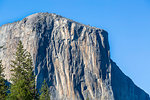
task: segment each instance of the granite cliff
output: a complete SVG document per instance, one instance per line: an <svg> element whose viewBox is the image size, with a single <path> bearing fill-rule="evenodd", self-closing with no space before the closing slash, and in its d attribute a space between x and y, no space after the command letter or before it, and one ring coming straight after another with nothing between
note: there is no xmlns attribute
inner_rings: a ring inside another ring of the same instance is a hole
<svg viewBox="0 0 150 100"><path fill-rule="evenodd" d="M55 14L43 13L37 13L27 17L20 21L4 25L0 27L0 57L3 61L3 65L7 68L5 69L6 79L9 80L11 76L10 71L10 64L18 42L20 40L22 41L24 46L32 55L35 68L36 79L37 83L37 87L40 88L42 83L45 78L48 84L51 94L51 98L55 100L85 100L88 96L90 100L150 100L149 95L142 90L133 83L132 80L122 73L118 66L111 60L110 55L110 51L108 40L108 34L105 30L93 27L78 23L69 19L65 18Z"/></svg>

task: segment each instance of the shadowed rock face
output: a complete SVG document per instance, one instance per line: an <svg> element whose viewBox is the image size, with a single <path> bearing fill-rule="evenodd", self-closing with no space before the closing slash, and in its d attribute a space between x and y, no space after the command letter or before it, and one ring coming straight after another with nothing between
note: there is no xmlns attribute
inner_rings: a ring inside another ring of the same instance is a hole
<svg viewBox="0 0 150 100"><path fill-rule="evenodd" d="M35 68L36 77L37 83L37 87L40 88L42 83L45 78L46 80L51 92L51 98L58 100L83 100L88 97L92 100L149 100L149 96L142 90L135 86L133 82L126 76L125 76L110 58L109 50L108 37L107 32L101 29L84 25L62 17L55 14L42 13L38 13L27 17L20 21L11 24L3 25L0 29L0 46L3 46L0 50L0 57L3 61L3 65L6 66L5 74L7 79L9 80L11 76L10 71L10 64L12 59L14 59L13 53L15 52L18 40L22 40L24 46L32 55Z"/></svg>
<svg viewBox="0 0 150 100"><path fill-rule="evenodd" d="M112 89L114 96L115 100L150 100L149 95L144 92L143 90L136 86L130 78L125 75L113 61L111 61L111 81Z"/></svg>

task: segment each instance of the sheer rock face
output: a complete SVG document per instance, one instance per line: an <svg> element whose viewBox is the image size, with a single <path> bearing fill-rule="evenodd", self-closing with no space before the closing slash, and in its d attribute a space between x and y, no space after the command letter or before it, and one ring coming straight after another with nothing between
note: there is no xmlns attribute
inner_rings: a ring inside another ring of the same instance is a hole
<svg viewBox="0 0 150 100"><path fill-rule="evenodd" d="M62 17L55 14L42 13L38 13L27 17L20 21L10 24L3 25L0 29L0 47L1 45L0 53L0 57L3 61L3 65L7 68L5 70L6 78L9 80L11 76L10 68L11 61L14 57L14 53L16 49L17 43L20 39L22 41L24 46L32 55L35 68L36 77L37 83L37 87L40 88L42 83L45 78L50 89L51 94L51 98L58 100L83 100L88 97L92 100L149 100L149 96L142 90L135 86L133 82L126 76L125 76L110 58L109 49L108 39L108 35L106 31L97 28L84 25Z"/></svg>
<svg viewBox="0 0 150 100"><path fill-rule="evenodd" d="M116 64L112 61L111 62L112 69L111 73L112 71L111 76L112 76L111 79L112 81L111 82L112 88L114 95L115 100L150 100L149 95L145 93L145 92L135 85L134 84L132 80L123 73L122 72Z"/></svg>

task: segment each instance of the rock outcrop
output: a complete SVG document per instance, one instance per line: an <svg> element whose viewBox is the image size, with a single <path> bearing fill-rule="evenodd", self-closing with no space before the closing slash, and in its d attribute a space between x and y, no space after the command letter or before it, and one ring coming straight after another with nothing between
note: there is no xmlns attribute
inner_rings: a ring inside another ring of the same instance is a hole
<svg viewBox="0 0 150 100"><path fill-rule="evenodd" d="M40 88L42 83L45 78L50 89L51 94L51 98L55 100L85 100L87 97L91 100L150 100L149 95L139 88L133 83L131 79L124 75L114 62L110 58L110 54L108 40L108 33L101 29L84 25L63 17L59 16L55 14L43 13L37 13L27 17L20 21L13 23L4 25L0 27L0 47L0 57L3 61L3 65L7 68L5 70L6 78L9 80L11 76L10 69L11 69L10 65L11 61L14 57L13 55L16 49L17 44L20 39L23 43L24 47L32 54L34 64L37 83L37 87Z"/></svg>

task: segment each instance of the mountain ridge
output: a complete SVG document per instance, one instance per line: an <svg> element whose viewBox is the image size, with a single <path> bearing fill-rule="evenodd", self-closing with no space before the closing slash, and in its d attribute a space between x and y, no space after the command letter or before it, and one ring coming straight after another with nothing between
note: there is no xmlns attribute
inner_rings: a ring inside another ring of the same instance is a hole
<svg viewBox="0 0 150 100"><path fill-rule="evenodd" d="M55 14L43 13L37 13L27 17L20 21L10 24L2 25L0 28L0 36L2 40L0 43L0 46L4 44L4 48L1 50L0 48L0 57L3 61L4 58L3 64L7 67L6 73L9 72L10 67L9 66L11 57L19 40L22 40L24 46L32 55L35 68L36 78L39 89L43 80L45 77L52 93L52 98L57 99L62 99L66 100L71 99L82 99L80 100L86 99L87 95L91 99L96 100L100 99L102 100L106 99L113 100L124 100L126 97L126 100L149 100L149 95L135 85L130 78L128 79L126 75L122 73L120 69L118 69L117 65L111 60L110 55L108 39L108 34L105 30L78 23L74 21L60 16ZM8 80L12 75L7 75ZM117 76L119 72L122 77ZM123 87L118 83L121 83L125 86ZM123 89L127 91L123 92ZM140 91L140 95L137 91ZM9 51L12 50L12 52Z"/></svg>

